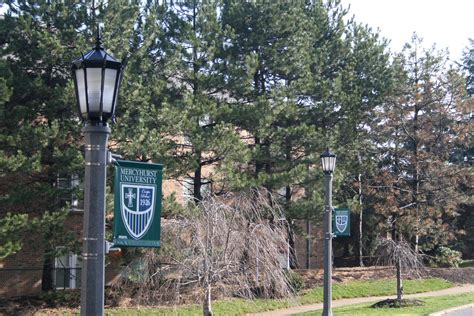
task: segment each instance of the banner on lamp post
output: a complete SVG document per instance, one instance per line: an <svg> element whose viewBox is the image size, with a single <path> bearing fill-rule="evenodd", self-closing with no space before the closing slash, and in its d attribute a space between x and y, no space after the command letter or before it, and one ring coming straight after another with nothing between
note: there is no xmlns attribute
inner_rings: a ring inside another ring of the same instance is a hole
<svg viewBox="0 0 474 316"><path fill-rule="evenodd" d="M350 210L347 208L335 208L333 212L333 232L335 236L350 236Z"/></svg>
<svg viewBox="0 0 474 316"><path fill-rule="evenodd" d="M113 245L125 247L160 247L160 227L162 184L162 165L158 164L137 162L133 161L118 160L115 162L114 199L114 222Z"/></svg>

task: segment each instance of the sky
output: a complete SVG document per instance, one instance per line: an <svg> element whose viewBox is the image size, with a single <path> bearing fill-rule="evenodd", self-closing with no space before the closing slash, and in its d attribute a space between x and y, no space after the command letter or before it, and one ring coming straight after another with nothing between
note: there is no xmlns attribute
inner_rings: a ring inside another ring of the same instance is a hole
<svg viewBox="0 0 474 316"><path fill-rule="evenodd" d="M342 5L346 7L350 5L349 15L354 15L357 22L367 24L375 30L380 29L380 34L391 41L390 46L391 51L400 51L405 43L409 42L414 31L420 37L424 39L424 47L431 47L434 43L438 49L449 49L451 60L460 60L463 51L469 44L468 38L474 39L474 0L341 0Z"/></svg>

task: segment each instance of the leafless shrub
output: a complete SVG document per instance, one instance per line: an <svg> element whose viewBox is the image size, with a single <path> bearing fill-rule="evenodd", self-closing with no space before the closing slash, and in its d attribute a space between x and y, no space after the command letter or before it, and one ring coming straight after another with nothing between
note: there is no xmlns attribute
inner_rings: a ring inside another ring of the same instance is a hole
<svg viewBox="0 0 474 316"><path fill-rule="evenodd" d="M382 265L391 265L395 266L399 260L400 261L401 267L404 270L418 271L423 266L422 261L421 255L412 248L409 243L404 240L397 241L392 239L386 238L379 238L377 246L378 250L377 251L379 255L378 263Z"/></svg>
<svg viewBox="0 0 474 316"><path fill-rule="evenodd" d="M402 300L403 290L403 286L402 273L406 272L415 273L420 277L421 268L423 267L422 256L411 247L409 243L403 240L395 240L387 238L380 238L377 242L377 253L378 257L377 264L382 265L395 266L396 270L397 286L397 300Z"/></svg>
<svg viewBox="0 0 474 316"><path fill-rule="evenodd" d="M181 300L180 296L181 290L179 279L179 273L176 267L165 262L166 259L155 249L147 249L142 253L136 253L134 259L123 268L117 281L112 284L112 298L116 303L125 297L129 297L133 299L134 303L147 305L157 303L179 303Z"/></svg>
<svg viewBox="0 0 474 316"><path fill-rule="evenodd" d="M128 281L122 280L116 286L127 287L135 286L136 299L144 303L170 301L179 302L183 293L193 293L202 300L204 315L211 315L211 297L234 295L247 298L258 296L269 297L285 297L293 293L285 271L281 266L281 258L288 256L287 229L280 207L266 191L254 191L217 197L212 195L195 207L188 210L175 219L166 221L162 227L162 244L167 247L158 255L153 251L148 252L142 259L142 280L128 277ZM164 261L172 264L162 267L158 263ZM134 265L128 265L132 271Z"/></svg>

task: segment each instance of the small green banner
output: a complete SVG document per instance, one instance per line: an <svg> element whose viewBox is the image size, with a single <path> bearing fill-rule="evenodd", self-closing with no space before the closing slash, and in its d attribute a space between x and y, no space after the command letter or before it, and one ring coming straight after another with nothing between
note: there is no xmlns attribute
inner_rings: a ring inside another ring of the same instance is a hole
<svg viewBox="0 0 474 316"><path fill-rule="evenodd" d="M335 208L333 212L333 234L337 236L350 236L350 210L347 208Z"/></svg>
<svg viewBox="0 0 474 316"><path fill-rule="evenodd" d="M114 223L113 246L138 247L160 247L160 228L161 206L162 184L162 170L163 166L159 164L145 163L132 161L118 160L115 163L115 172L114 189L115 193L114 206Z"/></svg>

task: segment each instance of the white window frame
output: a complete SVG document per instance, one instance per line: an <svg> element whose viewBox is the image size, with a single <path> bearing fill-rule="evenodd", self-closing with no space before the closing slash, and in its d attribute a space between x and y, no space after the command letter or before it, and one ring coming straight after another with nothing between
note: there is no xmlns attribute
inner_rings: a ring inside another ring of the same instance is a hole
<svg viewBox="0 0 474 316"><path fill-rule="evenodd" d="M54 280L55 288L59 290L62 289L74 289L79 288L77 280L81 277L82 266L82 262L79 255L69 252L67 253L55 258L55 267ZM64 276L69 275L69 286L58 285L57 280L57 274L55 273L60 269L66 270ZM60 259L67 258L67 262L63 263ZM68 269L70 272L68 275L66 272Z"/></svg>
<svg viewBox="0 0 474 316"><path fill-rule="evenodd" d="M193 201L194 195L194 183L193 178L188 177L182 180L182 195L184 204ZM212 183L206 178L202 178L201 181L204 182L201 186L200 191L201 191L201 195L202 197L206 197L212 194Z"/></svg>
<svg viewBox="0 0 474 316"><path fill-rule="evenodd" d="M56 181L56 188L61 189L73 189L81 185L79 176L76 174L69 176L65 176L61 177L58 173ZM60 197L59 199L70 203L70 211L77 212L83 212L83 204L81 209L80 201L75 192L71 192L70 197Z"/></svg>
<svg viewBox="0 0 474 316"><path fill-rule="evenodd" d="M183 203L186 204L192 201L193 201L193 185L194 183L192 178L184 178L182 182L182 193Z"/></svg>

